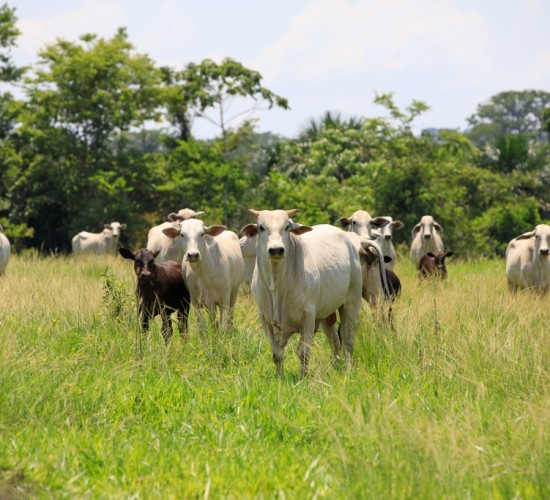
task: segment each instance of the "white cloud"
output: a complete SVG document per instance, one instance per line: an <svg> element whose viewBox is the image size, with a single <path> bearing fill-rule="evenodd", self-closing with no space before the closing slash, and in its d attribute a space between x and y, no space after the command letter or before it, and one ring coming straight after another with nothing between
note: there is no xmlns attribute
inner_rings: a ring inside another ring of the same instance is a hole
<svg viewBox="0 0 550 500"><path fill-rule="evenodd" d="M539 51L536 57L534 63L526 73L525 80L526 85L535 88L550 88L550 49Z"/></svg>
<svg viewBox="0 0 550 500"><path fill-rule="evenodd" d="M489 66L488 50L490 46L487 24L478 13L461 10L457 0L362 0L353 3L349 0L317 0L309 4L301 14L293 18L286 33L279 39L262 50L256 65L269 81L276 81L284 75L291 74L303 81L312 81L339 71L373 73L381 71L398 73L408 68L436 70L444 64L462 65L471 72L484 72Z"/></svg>
<svg viewBox="0 0 550 500"><path fill-rule="evenodd" d="M35 60L38 51L46 44L53 43L58 38L75 40L82 34L91 32L103 37L112 37L115 33L117 28L124 25L124 10L116 1L104 0L87 0L84 4L65 13L46 18L22 18L17 24L22 33L18 43L18 47L14 52L18 59L27 64Z"/></svg>
<svg viewBox="0 0 550 500"><path fill-rule="evenodd" d="M139 23L146 26L135 36L131 35L140 52L146 52L159 64L180 67L186 62L190 44L192 44L198 29L181 6L181 2L174 0L166 0L160 3L150 3L151 11L147 23Z"/></svg>

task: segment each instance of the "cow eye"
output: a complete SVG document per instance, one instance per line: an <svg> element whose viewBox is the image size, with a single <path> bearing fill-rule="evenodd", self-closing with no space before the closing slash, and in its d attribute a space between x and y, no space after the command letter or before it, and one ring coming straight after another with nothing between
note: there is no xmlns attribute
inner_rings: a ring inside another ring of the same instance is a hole
<svg viewBox="0 0 550 500"><path fill-rule="evenodd" d="M259 227L260 232L264 232L265 231L265 227L264 226L260 224L258 227Z"/></svg>
<svg viewBox="0 0 550 500"><path fill-rule="evenodd" d="M356 223L356 221L352 220L351 223L351 225L355 225Z"/></svg>

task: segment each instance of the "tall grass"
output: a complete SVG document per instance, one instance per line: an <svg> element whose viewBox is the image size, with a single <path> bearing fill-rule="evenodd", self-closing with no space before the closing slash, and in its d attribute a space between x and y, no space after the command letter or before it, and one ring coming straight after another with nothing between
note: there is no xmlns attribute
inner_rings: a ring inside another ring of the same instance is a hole
<svg viewBox="0 0 550 500"><path fill-rule="evenodd" d="M191 317L191 333L185 345L177 335L166 348L157 322L149 336L138 338L131 265L118 259L25 258L14 256L0 282L0 497L243 497L480 498L493 497L550 498L550 299L526 293L512 295L507 291L502 261L449 263L449 277L446 283L420 283L407 261L396 265L405 289L394 310L395 330L376 322L365 304L359 323L352 371L332 366L330 350L322 334L316 337L308 377L300 378L295 337L287 349L285 380L277 380L268 342L261 330L252 298L241 295L236 312L235 331L221 335L213 330L199 337Z"/></svg>

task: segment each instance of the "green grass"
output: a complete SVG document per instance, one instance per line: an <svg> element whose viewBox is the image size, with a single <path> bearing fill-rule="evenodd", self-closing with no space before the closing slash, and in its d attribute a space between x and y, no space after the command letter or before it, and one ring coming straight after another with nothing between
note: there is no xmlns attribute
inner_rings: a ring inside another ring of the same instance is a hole
<svg viewBox="0 0 550 500"><path fill-rule="evenodd" d="M405 290L394 309L395 331L375 322L366 304L360 317L352 372L332 365L330 350L323 335L316 336L308 377L300 378L296 335L286 350L286 379L277 380L268 342L259 324L253 299L241 295L236 312L235 331L221 335L213 330L201 338L193 327L185 346L177 335L166 349L157 322L149 336L138 342L131 265L119 260L13 257L0 283L0 497L96 497L191 498L199 497L364 498L550 498L550 298L524 293L513 296L507 291L503 261L450 262L447 283L419 283L412 266L402 260L396 266ZM116 318L111 315L117 305L123 308Z"/></svg>

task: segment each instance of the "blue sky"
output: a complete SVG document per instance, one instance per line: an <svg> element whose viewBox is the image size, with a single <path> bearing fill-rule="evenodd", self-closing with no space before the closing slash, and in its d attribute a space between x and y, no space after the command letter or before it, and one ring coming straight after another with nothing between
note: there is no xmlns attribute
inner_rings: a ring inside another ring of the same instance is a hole
<svg viewBox="0 0 550 500"><path fill-rule="evenodd" d="M329 110L349 115L378 116L384 112L372 102L376 92L393 92L398 106L406 106L414 99L424 100L432 109L418 120L417 128L436 127L466 128L466 117L475 111L477 105L500 91L534 89L550 91L550 0L281 0L277 1L245 0L54 0L43 2L33 0L7 1L15 8L22 34L13 53L16 64L36 63L38 50L58 37L73 40L88 32L111 38L118 26L125 26L137 51L149 54L157 63L180 68L187 63L209 58L219 61L224 57L231 57L262 73L266 87L289 100L290 111L271 110L259 113L258 129L288 136L296 135L309 119ZM213 129L204 122L196 121L194 132L203 138L213 134Z"/></svg>

